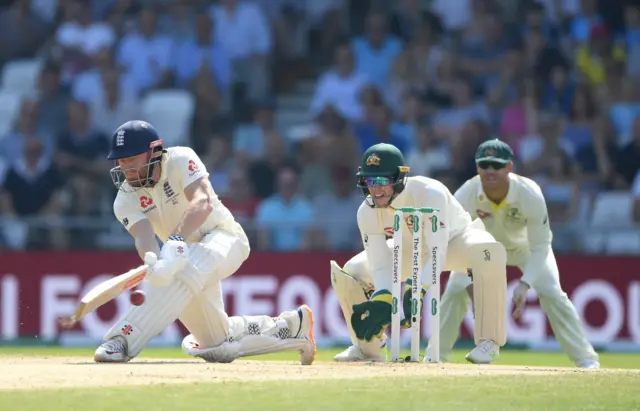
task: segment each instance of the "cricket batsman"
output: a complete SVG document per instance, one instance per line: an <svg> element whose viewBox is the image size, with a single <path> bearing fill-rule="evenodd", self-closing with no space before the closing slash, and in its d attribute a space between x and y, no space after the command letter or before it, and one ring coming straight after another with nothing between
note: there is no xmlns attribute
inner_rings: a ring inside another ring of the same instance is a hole
<svg viewBox="0 0 640 411"><path fill-rule="evenodd" d="M519 268L523 275L514 291L512 301L515 307L512 317L517 320L525 305L529 288L534 289L547 316L556 337L572 361L580 368L599 368L599 357L586 337L576 310L560 285L559 272L552 248L552 237L545 199L540 188L534 181L513 173L513 150L504 142L496 139L484 142L478 147L475 158L478 175L468 181L455 193L455 197L476 221L481 220L487 229L507 249L507 264ZM476 287L478 279L474 272L472 281L462 269L452 272L441 302L441 318L440 351L443 357L449 355L458 335L459 328L468 307L468 291L475 296L471 289ZM476 327L478 322L478 315L476 311Z"/></svg>
<svg viewBox="0 0 640 411"><path fill-rule="evenodd" d="M126 362L137 356L149 341L178 318L191 333L183 340L182 347L186 354L212 362L230 362L239 357L299 349L301 363L308 366L313 362L316 350L313 334L313 313L305 304L296 310L281 313L276 319L269 316L246 316L228 317L224 308L221 281L235 273L250 254L249 242L242 228L218 198L210 184L205 166L192 149L185 147L165 148L156 130L148 122L130 121L119 127L113 135L108 158L117 163L110 173L118 191L114 204L114 214L133 237L139 255L149 267L146 279L150 286L144 305L133 306L104 336L104 341L95 351L94 360L98 362ZM160 247L156 236L163 242Z"/></svg>
<svg viewBox="0 0 640 411"><path fill-rule="evenodd" d="M473 271L476 321L475 336L476 347L465 357L470 362L480 364L489 363L498 356L499 348L506 343L506 253L504 247L485 230L481 220L474 221L444 185L436 180L421 176L409 177L403 154L395 146L383 143L375 145L366 150L357 174L357 184L365 199L356 214L365 250L351 259L341 269L335 262L331 261L331 280L350 332L353 345L335 357L335 361L385 361L379 351L386 337L384 332L391 322L391 296L393 262L392 253L393 240L387 241L387 237L391 236L395 207L428 207L440 209L436 214L440 223L437 245L439 266L433 269L439 274L444 270ZM410 328L410 310L411 288L410 278L412 251L412 216L408 215L402 225L403 239L403 271L400 278L406 280L403 301L403 311L407 314L401 323L403 328ZM430 284L431 270L423 270L423 284ZM422 255L426 256L431 247L424 238ZM426 291L426 285L422 290L422 296Z"/></svg>

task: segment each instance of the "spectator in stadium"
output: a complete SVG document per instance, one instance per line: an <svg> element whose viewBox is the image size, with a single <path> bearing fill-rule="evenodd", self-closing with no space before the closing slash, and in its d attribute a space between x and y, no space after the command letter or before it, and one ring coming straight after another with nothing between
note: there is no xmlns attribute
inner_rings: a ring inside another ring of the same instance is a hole
<svg viewBox="0 0 640 411"><path fill-rule="evenodd" d="M276 180L282 168L290 168L296 162L289 154L286 142L282 136L275 131L269 131L265 136L265 151L264 156L252 163L249 169L249 176L253 186L253 189L257 196L263 199L272 195L276 189Z"/></svg>
<svg viewBox="0 0 640 411"><path fill-rule="evenodd" d="M551 111L569 116L573 105L573 100L576 87L575 82L570 78L568 65L559 64L552 67L550 71L549 82L543 83L541 95L540 108L546 111Z"/></svg>
<svg viewBox="0 0 640 411"><path fill-rule="evenodd" d="M360 97L362 92L369 82L366 75L357 72L354 67L354 60L353 51L350 45L346 43L342 43L335 49L335 59L336 67L322 74L318 81L313 99L310 106L310 111L312 115L317 116L328 106L332 106L340 115L352 121L356 121L362 119L363 115L363 109L360 101Z"/></svg>
<svg viewBox="0 0 640 411"><path fill-rule="evenodd" d="M456 138L467 124L475 120L480 120L488 124L491 124L491 116L487 105L484 100L475 98L472 83L464 78L459 77L454 84L452 91L452 97L453 103L451 107L438 110L432 119L434 130L441 139L448 140Z"/></svg>
<svg viewBox="0 0 640 411"><path fill-rule="evenodd" d="M127 77L122 75L120 70L113 64L103 68L100 75L101 85L100 83L101 91L97 93L95 98L85 102L89 107L93 124L98 132L108 135L112 134L118 127L133 118L140 119L143 117L140 99L134 89L127 87Z"/></svg>
<svg viewBox="0 0 640 411"><path fill-rule="evenodd" d="M111 26L103 22L94 21L89 2L85 0L69 0L64 12L65 21L56 31L56 49L55 53L63 64L63 79L65 83L70 82L77 75L90 68L92 64L92 57L102 49L112 47L116 42L116 34Z"/></svg>
<svg viewBox="0 0 640 411"><path fill-rule="evenodd" d="M636 175L640 169L640 115L634 118L632 133L632 140L622 148L617 157L617 171L621 176L625 184L624 188L628 189L631 185Z"/></svg>
<svg viewBox="0 0 640 411"><path fill-rule="evenodd" d="M640 113L640 87L637 79L627 78L621 79L620 93L616 96L612 96L611 105L606 113L610 119L617 135L617 144L622 147L633 140L633 126L635 119Z"/></svg>
<svg viewBox="0 0 640 411"><path fill-rule="evenodd" d="M186 40L177 46L174 63L176 64L174 69L177 86L183 87L191 83L198 72L202 70L211 75L218 91L223 97L229 94L232 80L231 61L229 56L225 49L216 41L213 28L213 24L210 16L206 14L199 14L196 18L196 33L194 38Z"/></svg>
<svg viewBox="0 0 640 411"><path fill-rule="evenodd" d="M436 138L429 125L423 124L418 127L416 142L414 149L410 151L407 157L407 165L411 168L410 175L418 175L432 177L436 172L449 169L451 166L451 155L450 148L447 143Z"/></svg>
<svg viewBox="0 0 640 411"><path fill-rule="evenodd" d="M12 224L3 227L5 239L12 246L19 249L27 246L49 249L66 249L69 245L69 238L62 225L56 225L64 213L65 201L63 192L64 184L64 179L46 153L42 142L30 137L24 142L23 151L11 163L5 177L0 196L0 211L3 216L11 220L19 218L28 218L33 223L39 222L33 230L21 224L16 225Z"/></svg>
<svg viewBox="0 0 640 411"><path fill-rule="evenodd" d="M27 140L32 139L38 140L42 143L44 152L46 156L51 156L54 150L55 145L54 136L49 132L38 129L37 124L39 109L37 101L29 99L25 99L21 103L16 121L12 131L5 135L0 146L0 155L10 161L21 157L24 151L24 146Z"/></svg>
<svg viewBox="0 0 640 411"><path fill-rule="evenodd" d="M562 138L569 155L574 156L579 149L592 144L593 140L593 133L594 125L598 115L596 103L595 103L592 89L587 86L583 85L576 90L572 104L572 108L562 133Z"/></svg>
<svg viewBox="0 0 640 411"><path fill-rule="evenodd" d="M581 0L576 14L571 19L569 25L569 30L570 38L574 45L583 45L588 42L593 28L604 23L604 19L598 11L598 7L597 0Z"/></svg>
<svg viewBox="0 0 640 411"><path fill-rule="evenodd" d="M498 74L504 64L504 57L512 37L507 34L501 22L498 14L490 10L485 10L482 14L478 16L478 32L468 31L464 37L460 56L461 60L460 65L468 74L472 76L474 87L478 87L483 90L486 86L486 82L493 76Z"/></svg>
<svg viewBox="0 0 640 411"><path fill-rule="evenodd" d="M593 137L593 144L584 146L577 150L575 157L581 176L581 185L583 189L587 189L593 191L601 189L609 189L620 186L615 180L619 178L616 174L615 165L615 159L618 152L615 135L610 123L606 117L599 117L594 124Z"/></svg>
<svg viewBox="0 0 640 411"><path fill-rule="evenodd" d="M331 250L352 250L360 247L361 241L357 221L353 216L357 214L358 209L362 203L362 196L354 189L351 177L353 173L352 168L345 166L335 166L332 171L332 177L334 190L315 197L313 201L315 228L321 232L323 247L315 247Z"/></svg>
<svg viewBox="0 0 640 411"><path fill-rule="evenodd" d="M205 151L208 145L208 140L212 133L218 131L228 123L225 115L223 98L220 94L213 78L207 71L199 71L193 81L189 89L192 93L195 105L195 111L192 119L191 130L191 143L194 149L197 153L201 153Z"/></svg>
<svg viewBox="0 0 640 411"><path fill-rule="evenodd" d="M158 18L156 10L150 7L146 7L141 10L138 20L137 30L123 36L117 50L117 62L124 67L126 76L130 76L137 89L143 92L153 88L165 87L171 84L172 78L172 67L174 46L170 37L158 30Z"/></svg>
<svg viewBox="0 0 640 411"><path fill-rule="evenodd" d="M276 193L263 200L257 208L255 221L258 229L257 238L258 248L262 250L271 249L278 251L299 251L305 249L308 245L308 231L314 222L313 207L308 201L298 194L298 173L293 167L283 167L277 173L277 189Z"/></svg>
<svg viewBox="0 0 640 411"><path fill-rule="evenodd" d="M359 142L359 149L362 154L367 148L379 143L387 143L392 144L403 152L407 152L411 142L406 140L402 135L392 128L393 113L390 108L383 104L378 104L372 109L371 120L355 125L354 133Z"/></svg>
<svg viewBox="0 0 640 411"><path fill-rule="evenodd" d="M10 6L0 10L0 48L0 66L11 60L27 58L33 55L47 38L52 27L50 23L44 20L32 8L29 0L16 0L11 3Z"/></svg>
<svg viewBox="0 0 640 411"><path fill-rule="evenodd" d="M226 195L232 188L230 178L232 171L238 168L235 158L233 158L230 143L225 136L214 134L209 141L209 147L207 155L203 159L209 174L209 179L215 191L218 195Z"/></svg>
<svg viewBox="0 0 640 411"><path fill-rule="evenodd" d="M355 71L360 74L366 75L368 80L373 84L384 89L389 82L393 64L397 57L401 54L403 47L402 41L388 31L388 17L383 13L377 12L373 12L367 16L366 25L366 32L364 36L358 37L353 40L352 45L354 53Z"/></svg>
<svg viewBox="0 0 640 411"><path fill-rule="evenodd" d="M270 71L269 67L271 54L273 46L272 32L268 20L259 6L251 2L243 0L220 0L219 4L212 5L210 12L213 22L215 38L230 57L233 65L233 73L237 76L234 80L247 86L248 96L251 102L259 101L267 97L270 91Z"/></svg>
<svg viewBox="0 0 640 411"><path fill-rule="evenodd" d="M58 151L53 159L58 170L64 174L65 180L69 181L74 200L70 210L73 215L88 216L98 211L106 174L111 165L106 159L109 148L108 136L96 130L92 125L88 106L84 103L79 101L72 101L67 107L67 132L59 136L57 144Z"/></svg>
<svg viewBox="0 0 640 411"><path fill-rule="evenodd" d="M38 76L36 92L37 106L36 128L39 130L46 130L50 131L52 135L58 135L66 130L66 107L70 99L69 93L61 85L61 73L59 65L51 61L44 64Z"/></svg>
<svg viewBox="0 0 640 411"><path fill-rule="evenodd" d="M233 140L233 148L234 154L242 164L254 160L263 156L265 152L265 137L268 132L275 130L275 111L276 107L274 102L267 100L257 103L254 107L253 122L249 124L242 124L237 127L234 133Z"/></svg>
<svg viewBox="0 0 640 411"><path fill-rule="evenodd" d="M596 86L602 85L606 80L605 64L609 61L624 64L626 59L626 55L623 48L613 44L609 28L603 24L592 26L588 43L579 47L576 53L576 65L582 75L591 85Z"/></svg>
<svg viewBox="0 0 640 411"><path fill-rule="evenodd" d="M219 195L220 199L223 203L231 212L238 223L242 225L252 244L255 244L255 234L254 219L256 210L261 200L254 195L252 185L245 170L239 168L233 170L229 176L229 186L234 188L231 190L227 190L226 194Z"/></svg>
<svg viewBox="0 0 640 411"><path fill-rule="evenodd" d="M443 50L437 43L437 38L433 30L430 26L425 25L416 29L414 37L410 41L400 56L396 59L391 75L391 79L386 91L391 104L396 110L401 109L403 96L411 90L418 90L425 91L436 82L438 67L443 57Z"/></svg>

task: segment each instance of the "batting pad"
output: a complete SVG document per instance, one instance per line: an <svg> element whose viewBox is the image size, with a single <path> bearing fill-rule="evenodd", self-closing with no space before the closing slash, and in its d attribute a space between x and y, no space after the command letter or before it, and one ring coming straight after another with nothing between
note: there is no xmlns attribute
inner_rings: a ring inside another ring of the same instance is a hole
<svg viewBox="0 0 640 411"><path fill-rule="evenodd" d="M506 305L507 289L506 266L506 251L502 244L496 242L474 245L469 248L469 261L473 274L473 292L475 319L475 343L478 344L480 340L489 339L502 347L506 342Z"/></svg>
<svg viewBox="0 0 640 411"><path fill-rule="evenodd" d="M235 358L300 349L309 343L306 338L298 338L301 331L301 323L297 310L283 312L276 318L265 316L237 316L229 318L230 326L230 339L219 346L206 348L200 347L191 334L184 339L182 346L184 352L189 355L202 358L210 362L218 362L225 363L232 362Z"/></svg>
<svg viewBox="0 0 640 411"><path fill-rule="evenodd" d="M175 321L194 296L189 287L179 280L175 280L166 287L151 287L146 294L145 302L140 306L132 306L121 320L105 334L104 341L109 340L116 336L123 336L127 342L128 351L127 353L130 358L137 356L148 342L163 331L168 325Z"/></svg>
<svg viewBox="0 0 640 411"><path fill-rule="evenodd" d="M362 303L369 300L368 293L374 291L372 286L366 287L366 285L344 272L334 260L330 261L331 269L331 283L342 310L351 339L353 345L358 346L365 354L374 352L377 356L383 340L376 338L369 342L362 341L357 338L351 326L351 317L353 313L353 305Z"/></svg>

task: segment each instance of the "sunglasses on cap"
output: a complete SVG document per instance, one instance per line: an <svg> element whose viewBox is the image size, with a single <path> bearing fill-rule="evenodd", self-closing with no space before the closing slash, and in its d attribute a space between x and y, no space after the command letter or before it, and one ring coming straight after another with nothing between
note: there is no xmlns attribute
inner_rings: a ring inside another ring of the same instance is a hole
<svg viewBox="0 0 640 411"><path fill-rule="evenodd" d="M388 177L384 177L380 176L378 177L365 177L364 180L368 188L369 187L374 187L387 186L392 184L392 179Z"/></svg>
<svg viewBox="0 0 640 411"><path fill-rule="evenodd" d="M508 166L506 165L508 164L494 161L482 161L478 163L479 167L484 170L488 169L490 167L496 170L500 170Z"/></svg>

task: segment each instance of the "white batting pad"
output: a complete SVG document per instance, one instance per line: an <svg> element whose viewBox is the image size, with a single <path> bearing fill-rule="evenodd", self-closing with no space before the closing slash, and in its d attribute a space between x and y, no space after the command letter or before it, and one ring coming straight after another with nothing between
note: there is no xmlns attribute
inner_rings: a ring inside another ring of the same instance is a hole
<svg viewBox="0 0 640 411"><path fill-rule="evenodd" d="M506 264L506 251L502 244L496 242L492 243L472 245L469 249L469 260L473 274L473 294L475 318L475 341L477 345L481 339L490 339L502 347L506 342L506 299L507 293Z"/></svg>
<svg viewBox="0 0 640 411"><path fill-rule="evenodd" d="M122 319L115 324L104 336L105 341L117 336L121 336L125 338L128 348L128 356L132 358L138 355L149 341L163 331L167 326L175 321L191 300L193 295L190 289L183 282L175 281L167 287L157 288L150 287L146 295L144 304L140 306L132 306Z"/></svg>

